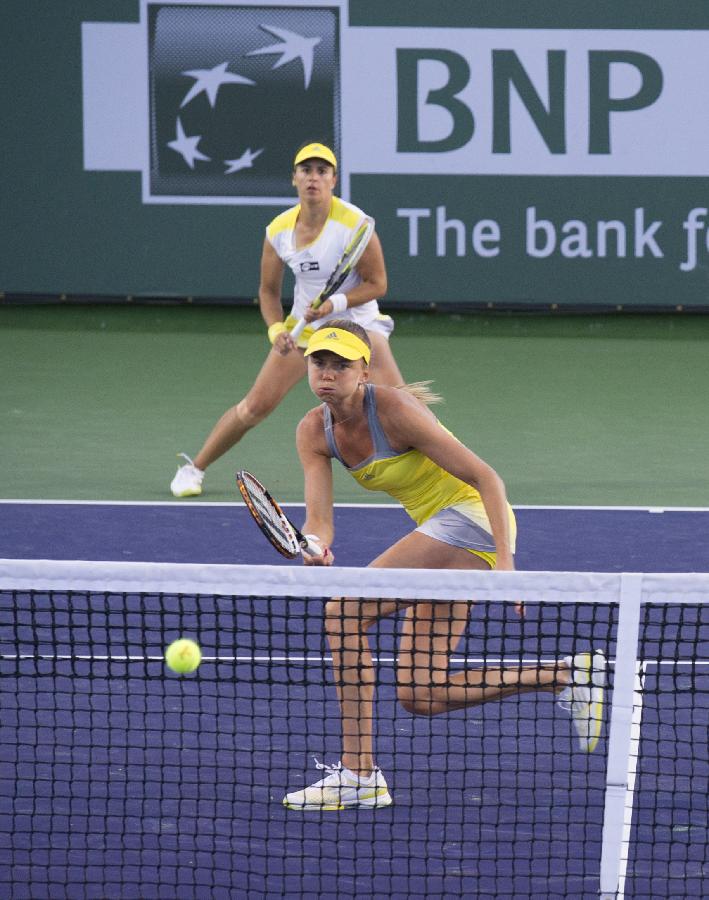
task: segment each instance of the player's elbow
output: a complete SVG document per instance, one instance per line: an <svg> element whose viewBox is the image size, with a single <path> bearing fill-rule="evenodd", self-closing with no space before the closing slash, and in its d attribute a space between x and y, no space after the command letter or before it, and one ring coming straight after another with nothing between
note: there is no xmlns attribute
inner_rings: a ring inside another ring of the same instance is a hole
<svg viewBox="0 0 709 900"><path fill-rule="evenodd" d="M483 462L478 468L473 478L470 479L471 485L481 492L492 491L501 492L504 496L506 493L506 488L503 480L499 474L488 464Z"/></svg>
<svg viewBox="0 0 709 900"><path fill-rule="evenodd" d="M261 283L258 294L259 306L263 313L277 314L282 311L282 306L280 288L276 285L272 286Z"/></svg>
<svg viewBox="0 0 709 900"><path fill-rule="evenodd" d="M365 286L368 293L374 299L382 298L386 294L388 287L388 281L385 270L380 270L370 271L365 274L361 273L363 280L363 286Z"/></svg>
<svg viewBox="0 0 709 900"><path fill-rule="evenodd" d="M388 281L385 273L377 280L376 289L376 297L379 299L383 298L386 294L388 289Z"/></svg>

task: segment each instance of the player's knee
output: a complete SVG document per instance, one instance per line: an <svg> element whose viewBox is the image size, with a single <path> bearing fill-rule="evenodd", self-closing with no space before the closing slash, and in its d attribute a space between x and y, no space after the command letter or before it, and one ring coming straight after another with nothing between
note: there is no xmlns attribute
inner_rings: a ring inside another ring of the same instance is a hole
<svg viewBox="0 0 709 900"><path fill-rule="evenodd" d="M371 627L375 619L363 615L361 601L351 598L333 598L325 604L325 623L327 631L332 634L353 633L361 633Z"/></svg>
<svg viewBox="0 0 709 900"><path fill-rule="evenodd" d="M324 613L326 629L329 634L341 633L345 628L346 618L345 611L346 601L342 598L332 598L325 604Z"/></svg>
<svg viewBox="0 0 709 900"><path fill-rule="evenodd" d="M430 692L408 685L399 685L397 689L397 698L400 704L405 711L413 715L426 717L430 717L434 715L433 706L433 699Z"/></svg>
<svg viewBox="0 0 709 900"><path fill-rule="evenodd" d="M236 407L237 414L244 425L248 428L252 428L265 419L275 408L275 404L249 398L245 398Z"/></svg>

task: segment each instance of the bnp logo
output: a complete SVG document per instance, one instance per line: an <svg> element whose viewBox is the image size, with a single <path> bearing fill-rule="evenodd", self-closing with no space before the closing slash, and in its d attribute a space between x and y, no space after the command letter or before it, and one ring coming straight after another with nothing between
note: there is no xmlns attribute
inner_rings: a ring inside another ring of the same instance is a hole
<svg viewBox="0 0 709 900"><path fill-rule="evenodd" d="M474 138L476 123L474 110L460 97L472 81L470 65L464 56L447 49L399 49L397 53L398 103L397 151L402 152L444 153L464 147ZM567 150L568 51L549 49L546 54L546 94L541 96L515 50L493 49L491 53L490 89L492 102L490 138L492 154L511 154L512 148L513 103L524 108L551 154L565 154ZM663 72L658 62L646 53L621 50L588 50L585 72L580 66L575 79L586 85L588 98L587 153L607 155L611 153L611 118L614 114L634 112L652 106L660 97L663 87ZM422 91L426 97L425 104L446 110L452 124L448 134L438 139L422 139L419 112ZM634 74L638 85L624 96L615 96L611 88L612 72L623 66ZM435 62L445 73L444 82L434 89L426 90L419 77L423 66Z"/></svg>
<svg viewBox="0 0 709 900"><path fill-rule="evenodd" d="M340 156L341 111L340 44L342 0L317 0L273 6L259 0L232 3L227 0L140 0L140 23L82 23L84 126L84 168L90 171L141 170L144 203L275 204L292 203L292 162L296 148L309 141L322 140Z"/></svg>
<svg viewBox="0 0 709 900"><path fill-rule="evenodd" d="M292 202L292 162L296 149L307 141L322 140L340 156L340 64L341 0L324 0L276 5L258 0L188 0L140 0L140 23L84 22L82 28L84 139L84 168L88 171L141 171L144 203L280 204Z"/></svg>
<svg viewBox="0 0 709 900"><path fill-rule="evenodd" d="M293 154L299 145L317 136L339 151L339 105L339 8L301 6L292 8L251 5L210 5L150 2L147 7L150 93L150 194L154 197L248 198L290 198Z"/></svg>

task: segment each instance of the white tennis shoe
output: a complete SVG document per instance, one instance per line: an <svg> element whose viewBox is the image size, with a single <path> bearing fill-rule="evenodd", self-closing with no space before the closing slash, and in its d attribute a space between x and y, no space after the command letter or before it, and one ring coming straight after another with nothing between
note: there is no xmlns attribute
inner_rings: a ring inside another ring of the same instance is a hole
<svg viewBox="0 0 709 900"><path fill-rule="evenodd" d="M358 777L342 767L341 761L335 766L328 766L315 759L316 767L328 773L324 778L305 789L287 794L282 801L288 809L309 810L340 810L348 808L361 807L375 808L392 805L392 798L381 770L375 767L371 775L367 778Z"/></svg>
<svg viewBox="0 0 709 900"><path fill-rule="evenodd" d="M179 466L170 486L172 494L176 497L180 498L200 495L202 492L202 483L204 476L204 471L196 467L191 459L184 453L179 453L177 457L183 457L187 462L186 464Z"/></svg>
<svg viewBox="0 0 709 900"><path fill-rule="evenodd" d="M601 734L603 719L604 698L606 681L606 660L602 651L598 650L594 653L587 652L564 658L571 671L572 681L558 696L559 705L571 714L578 737L580 749L589 753L595 750Z"/></svg>

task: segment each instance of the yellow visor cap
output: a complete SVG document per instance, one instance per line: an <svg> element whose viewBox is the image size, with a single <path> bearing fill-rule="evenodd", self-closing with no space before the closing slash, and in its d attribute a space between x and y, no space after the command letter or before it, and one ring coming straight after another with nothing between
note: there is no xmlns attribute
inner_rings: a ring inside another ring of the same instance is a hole
<svg viewBox="0 0 709 900"><path fill-rule="evenodd" d="M305 353L306 357L318 351L329 351L349 360L355 360L363 358L366 364L369 364L371 352L369 347L357 336L343 329L335 328L329 328L325 325L315 332L310 339Z"/></svg>
<svg viewBox="0 0 709 900"><path fill-rule="evenodd" d="M337 160L332 150L323 144L315 143L311 143L299 150L295 157L294 163L294 167L306 160L314 158L321 159L332 165L337 170Z"/></svg>

